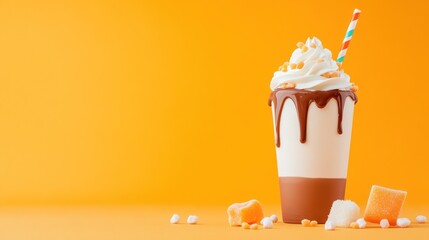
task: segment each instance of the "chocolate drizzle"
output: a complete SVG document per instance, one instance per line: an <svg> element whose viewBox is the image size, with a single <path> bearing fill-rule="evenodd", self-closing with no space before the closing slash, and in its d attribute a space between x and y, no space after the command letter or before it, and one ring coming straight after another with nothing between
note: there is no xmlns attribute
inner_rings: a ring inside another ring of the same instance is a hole
<svg viewBox="0 0 429 240"><path fill-rule="evenodd" d="M324 108L332 97L336 100L338 108L338 119L337 130L340 135L343 132L342 127L343 112L345 103L347 97L350 97L353 101L357 102L357 97L354 92L347 90L343 90L315 91L292 89L277 89L271 92L268 105L271 106L274 102L275 118L276 146L280 148L280 120L284 104L287 99L291 99L294 103L297 110L298 118L300 126L300 143L306 143L307 127L307 120L308 110L311 103L314 101L318 108Z"/></svg>

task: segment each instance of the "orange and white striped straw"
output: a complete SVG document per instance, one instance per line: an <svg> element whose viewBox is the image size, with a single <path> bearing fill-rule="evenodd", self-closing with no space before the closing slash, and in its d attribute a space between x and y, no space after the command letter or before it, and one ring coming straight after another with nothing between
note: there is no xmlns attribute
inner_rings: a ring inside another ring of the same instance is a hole
<svg viewBox="0 0 429 240"><path fill-rule="evenodd" d="M356 9L355 9L353 13L352 19L348 27L345 37L343 41L342 46L337 59L337 62L341 64L343 62L348 49L349 44L352 38L354 31L356 27L359 16L361 12L360 10Z"/></svg>

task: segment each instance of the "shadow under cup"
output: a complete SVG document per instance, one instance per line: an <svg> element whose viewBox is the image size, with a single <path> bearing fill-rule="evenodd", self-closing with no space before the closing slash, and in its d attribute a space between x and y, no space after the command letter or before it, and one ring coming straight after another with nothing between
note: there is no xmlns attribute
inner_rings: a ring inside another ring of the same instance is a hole
<svg viewBox="0 0 429 240"><path fill-rule="evenodd" d="M344 199L346 183L352 125L354 106L357 101L356 95L351 91L342 90L314 91L291 89L279 89L271 92L270 103L272 107L275 128L277 163L280 189L283 223L301 223L302 219L315 220L323 224L327 219L333 200Z"/></svg>

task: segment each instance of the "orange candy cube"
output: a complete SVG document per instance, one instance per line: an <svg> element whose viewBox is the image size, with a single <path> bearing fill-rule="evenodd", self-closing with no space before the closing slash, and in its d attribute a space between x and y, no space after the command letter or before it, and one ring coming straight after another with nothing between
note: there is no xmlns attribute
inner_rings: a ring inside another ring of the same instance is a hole
<svg viewBox="0 0 429 240"><path fill-rule="evenodd" d="M396 225L396 221L400 213L402 207L404 203L407 193L406 191L396 190L374 185L373 185L369 196L366 208L364 215L364 219L369 222L378 223L383 219L387 219L390 225Z"/></svg>
<svg viewBox="0 0 429 240"><path fill-rule="evenodd" d="M242 203L235 203L228 207L227 211L229 224L232 226L241 226L242 223L245 222L251 225L252 224L259 223L263 218L263 213L262 208L260 204L257 200L252 200Z"/></svg>

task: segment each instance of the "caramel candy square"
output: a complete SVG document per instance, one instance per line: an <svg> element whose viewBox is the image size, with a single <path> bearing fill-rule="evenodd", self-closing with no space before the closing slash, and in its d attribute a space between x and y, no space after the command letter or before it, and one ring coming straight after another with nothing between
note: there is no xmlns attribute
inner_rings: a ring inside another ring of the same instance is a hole
<svg viewBox="0 0 429 240"><path fill-rule="evenodd" d="M252 224L259 223L263 218L263 213L262 208L260 204L257 200L252 200L242 203L235 203L228 207L227 211L229 224L232 226L241 226L242 223L245 222L251 225Z"/></svg>
<svg viewBox="0 0 429 240"><path fill-rule="evenodd" d="M387 219L390 225L396 225L396 221L400 213L402 207L404 203L407 193L406 191L396 190L374 185L373 185L369 196L366 208L364 215L364 219L369 222L375 223L379 223L383 219Z"/></svg>

